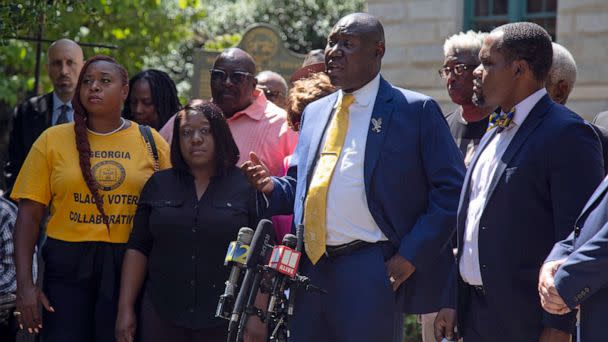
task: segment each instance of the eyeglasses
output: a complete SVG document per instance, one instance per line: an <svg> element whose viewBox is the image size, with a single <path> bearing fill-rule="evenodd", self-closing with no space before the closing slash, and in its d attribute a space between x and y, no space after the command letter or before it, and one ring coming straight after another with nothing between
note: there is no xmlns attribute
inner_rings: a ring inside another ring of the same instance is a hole
<svg viewBox="0 0 608 342"><path fill-rule="evenodd" d="M438 74L439 74L441 78L447 79L449 76L450 72L453 72L455 75L460 76L467 70L476 68L478 65L457 64L452 67L444 67L438 70Z"/></svg>
<svg viewBox="0 0 608 342"><path fill-rule="evenodd" d="M268 100L271 100L281 96L284 97L283 93L281 91L277 90L271 90L271 89L267 87L262 85L258 85L258 89L262 90Z"/></svg>
<svg viewBox="0 0 608 342"><path fill-rule="evenodd" d="M229 76L231 81L235 84L240 84L249 78L254 76L253 74L243 71L234 71L228 75L224 70L218 69L210 69L211 82L225 82Z"/></svg>

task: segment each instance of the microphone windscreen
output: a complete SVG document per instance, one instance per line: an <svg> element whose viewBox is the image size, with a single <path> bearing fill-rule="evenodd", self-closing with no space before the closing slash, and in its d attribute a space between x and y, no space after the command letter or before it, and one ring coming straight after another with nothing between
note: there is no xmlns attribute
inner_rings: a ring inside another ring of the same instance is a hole
<svg viewBox="0 0 608 342"><path fill-rule="evenodd" d="M246 267L249 268L254 267L264 262L269 252L272 247L271 244L274 234L274 228L272 222L266 219L262 219L259 223L255 231L246 261Z"/></svg>

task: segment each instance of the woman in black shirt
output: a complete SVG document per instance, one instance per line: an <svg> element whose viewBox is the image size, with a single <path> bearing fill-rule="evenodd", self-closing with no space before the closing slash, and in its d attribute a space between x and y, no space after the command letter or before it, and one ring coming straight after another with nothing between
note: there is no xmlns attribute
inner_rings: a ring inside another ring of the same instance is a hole
<svg viewBox="0 0 608 342"><path fill-rule="evenodd" d="M139 335L144 342L157 341L225 341L227 329L225 321L215 318L215 309L229 271L222 263L229 242L235 239L240 227L256 227L257 219L255 192L239 169L235 165L238 159L238 149L220 109L213 103L193 99L176 117L171 150L173 168L154 174L143 188L124 260L116 332L118 341L132 341L135 334L136 318L134 305L143 284L142 310L139 319Z"/></svg>

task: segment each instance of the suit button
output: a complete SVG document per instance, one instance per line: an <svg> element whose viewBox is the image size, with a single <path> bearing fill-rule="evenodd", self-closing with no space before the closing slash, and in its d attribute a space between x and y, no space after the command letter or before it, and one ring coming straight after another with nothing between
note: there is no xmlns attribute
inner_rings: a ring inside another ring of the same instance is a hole
<svg viewBox="0 0 608 342"><path fill-rule="evenodd" d="M483 226L482 225L481 230L486 230L486 228L487 227Z"/></svg>
<svg viewBox="0 0 608 342"><path fill-rule="evenodd" d="M484 265L483 263L482 268L485 269L486 267L485 263Z"/></svg>
<svg viewBox="0 0 608 342"><path fill-rule="evenodd" d="M195 280L191 280L190 283L191 286L195 286L196 283Z"/></svg>

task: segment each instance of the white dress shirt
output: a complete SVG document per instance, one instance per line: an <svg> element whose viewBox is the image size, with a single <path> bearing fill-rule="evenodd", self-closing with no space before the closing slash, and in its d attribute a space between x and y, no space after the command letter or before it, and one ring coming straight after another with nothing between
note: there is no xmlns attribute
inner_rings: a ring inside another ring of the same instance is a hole
<svg viewBox="0 0 608 342"><path fill-rule="evenodd" d="M367 136L370 129L370 122L375 101L378 92L380 81L379 73L374 79L364 86L351 94L356 98L349 108L349 125L344 144L328 188L326 216L327 222L327 233L326 244L332 246L344 244L357 240L375 242L387 239L374 220L369 210L366 196L364 178L364 165ZM339 90L339 100L343 96L343 92ZM325 141L325 136L321 142L321 151Z"/></svg>
<svg viewBox="0 0 608 342"><path fill-rule="evenodd" d="M480 269L478 238L480 220L486 204L489 188L493 178L499 161L522 124L538 101L547 93L544 87L529 96L515 106L515 113L510 126L494 136L481 153L472 171L470 182L470 191L469 202L465 226L464 241L459 266L461 276L465 282L471 285L483 285Z"/></svg>

